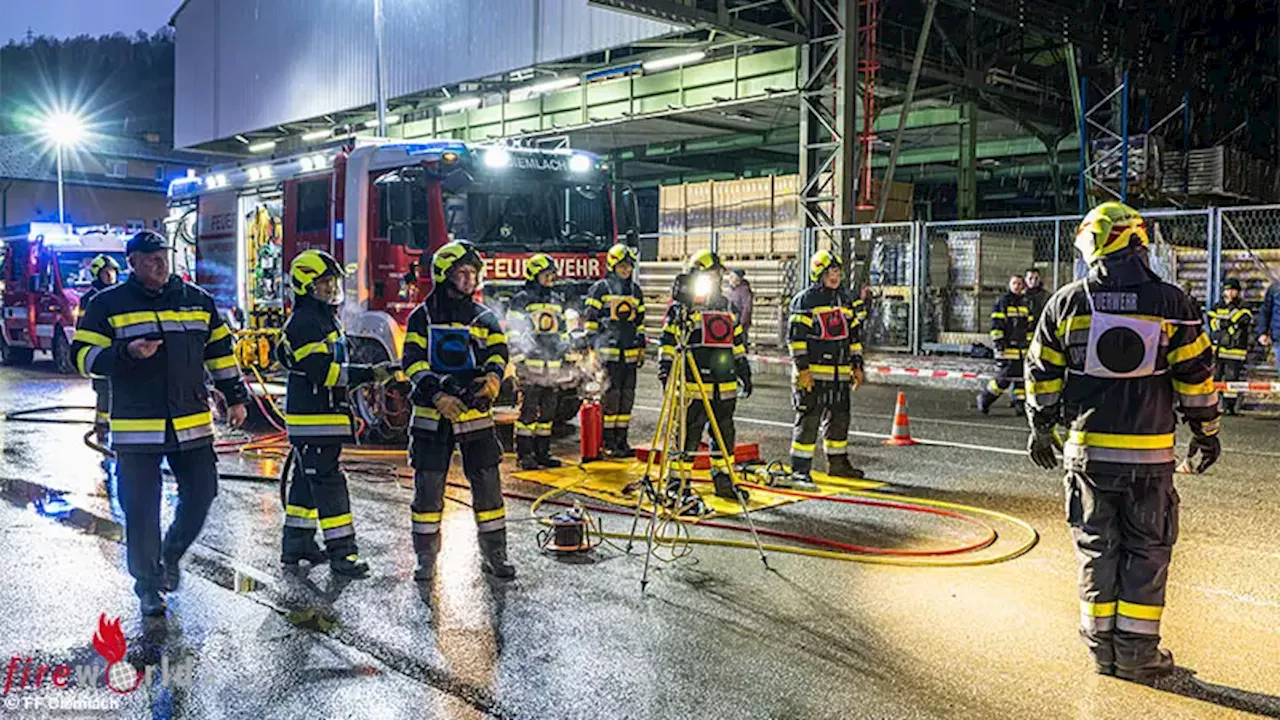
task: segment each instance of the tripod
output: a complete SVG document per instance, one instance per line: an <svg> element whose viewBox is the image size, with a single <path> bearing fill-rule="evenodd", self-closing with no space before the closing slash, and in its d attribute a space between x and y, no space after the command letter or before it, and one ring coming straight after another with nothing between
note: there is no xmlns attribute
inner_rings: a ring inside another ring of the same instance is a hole
<svg viewBox="0 0 1280 720"><path fill-rule="evenodd" d="M722 455L731 482L736 489L739 477L734 466L734 448L726 446L707 389L688 343L693 328L687 309L681 308L674 361L667 382L651 447L639 485L644 493L637 502L627 548L628 554L632 548L646 497L650 500L651 508L645 539L648 548L641 583L642 593L646 587L655 545L658 541L657 527L659 518L664 512L677 523L681 511L687 507L683 502L692 480L692 460L680 463L677 471L679 479L671 508L660 502L660 494L654 483L655 454L657 458L657 478L664 482L669 476L674 451L683 458L689 430L686 410L690 401L702 403L716 444ZM744 497L734 490L763 564L768 568L768 562ZM702 428L692 429L701 436Z"/></svg>

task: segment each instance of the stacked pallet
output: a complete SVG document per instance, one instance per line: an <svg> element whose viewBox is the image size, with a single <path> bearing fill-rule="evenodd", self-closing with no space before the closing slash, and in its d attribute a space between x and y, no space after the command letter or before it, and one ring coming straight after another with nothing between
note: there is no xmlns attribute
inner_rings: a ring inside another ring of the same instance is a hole
<svg viewBox="0 0 1280 720"><path fill-rule="evenodd" d="M686 243L685 185L665 185L659 187L659 233L657 253L658 258L676 258L685 255Z"/></svg>

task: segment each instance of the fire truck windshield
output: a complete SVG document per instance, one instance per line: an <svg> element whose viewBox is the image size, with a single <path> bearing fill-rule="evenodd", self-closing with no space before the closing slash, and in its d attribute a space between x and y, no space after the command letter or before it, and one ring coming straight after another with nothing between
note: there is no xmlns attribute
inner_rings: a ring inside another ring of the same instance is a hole
<svg viewBox="0 0 1280 720"><path fill-rule="evenodd" d="M97 255L102 254L98 251L81 251L77 252L57 251L57 265L63 288L68 289L83 290L88 288L92 283L94 278L89 268L90 263ZM106 253L116 259L122 269L127 266L125 256L121 253Z"/></svg>
<svg viewBox="0 0 1280 720"><path fill-rule="evenodd" d="M607 187L543 181L505 179L500 181L474 183L458 192L446 192L444 197L446 222L454 239L466 239L487 250L539 251L544 250L600 250L612 244L613 225Z"/></svg>

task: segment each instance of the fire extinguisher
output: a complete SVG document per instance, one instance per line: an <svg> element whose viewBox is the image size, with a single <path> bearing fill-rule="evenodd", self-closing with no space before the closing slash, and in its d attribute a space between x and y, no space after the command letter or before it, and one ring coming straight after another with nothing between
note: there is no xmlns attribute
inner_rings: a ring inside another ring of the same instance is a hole
<svg viewBox="0 0 1280 720"><path fill-rule="evenodd" d="M594 401L583 401L579 411L579 420L581 435L580 446L582 462L587 462L601 459L603 444L603 414L600 402Z"/></svg>

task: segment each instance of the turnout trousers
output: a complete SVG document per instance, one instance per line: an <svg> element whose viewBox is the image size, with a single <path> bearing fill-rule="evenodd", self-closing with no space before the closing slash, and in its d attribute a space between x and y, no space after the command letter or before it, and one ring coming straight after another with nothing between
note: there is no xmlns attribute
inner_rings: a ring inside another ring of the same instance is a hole
<svg viewBox="0 0 1280 720"><path fill-rule="evenodd" d="M736 440L736 432L734 422L734 415L736 408L736 398L721 399L716 391L708 387L711 409L725 443L728 447L728 454L719 446L704 404L700 397L689 400L685 411L686 431L683 447L684 457L678 460L673 457L671 467L674 478L677 471L685 469L692 471L693 465L693 458L704 435L708 438L713 474L728 474L728 463L733 461L732 455ZM695 388L691 391L696 394Z"/></svg>
<svg viewBox="0 0 1280 720"><path fill-rule="evenodd" d="M439 550L441 524L443 515L446 481L455 444L461 452L464 474L469 483L479 542L482 548L500 545L505 548L506 534L506 511L502 495L499 468L502 450L496 434L493 430L475 433L462 442L457 442L446 423L429 436L415 433L412 442L420 448L410 454L414 461L414 498L411 505L413 546L416 555L434 556Z"/></svg>
<svg viewBox="0 0 1280 720"><path fill-rule="evenodd" d="M163 585L161 563L172 565L177 563L200 533L217 491L218 476L216 458L212 445L187 450L159 453L118 452L117 467L120 500L126 519L127 566L135 581L135 592L140 596L153 591L161 591ZM173 522L161 540L160 519L162 479L161 463L165 458L177 481L178 499Z"/></svg>
<svg viewBox="0 0 1280 720"><path fill-rule="evenodd" d="M285 553L298 552L314 547L317 525L321 531L330 558L339 558L358 552L346 478L339 465L342 446L338 444L319 445L298 443L293 445L294 465L287 499L285 523L283 531L283 549Z"/></svg>
<svg viewBox="0 0 1280 720"><path fill-rule="evenodd" d="M516 447L518 456L522 458L541 454L549 455L553 424L558 407L559 395L557 386L526 384L521 386L522 397L519 415L515 425Z"/></svg>
<svg viewBox="0 0 1280 720"><path fill-rule="evenodd" d="M1215 360L1214 380L1220 382L1231 382L1243 380L1245 376L1245 365L1243 361L1226 359L1220 357ZM1234 391L1224 391L1222 395L1224 410L1231 413L1235 412L1239 397L1239 393Z"/></svg>
<svg viewBox="0 0 1280 720"><path fill-rule="evenodd" d="M603 421L603 443L606 449L628 445L628 435L631 413L634 405L637 374L636 362L611 361L605 363L607 386L601 397Z"/></svg>
<svg viewBox="0 0 1280 720"><path fill-rule="evenodd" d="M1067 516L1075 543L1079 567L1079 594L1081 610L1081 636L1099 664L1136 667L1151 660L1157 654L1171 551L1178 534L1179 498L1173 484L1173 470L1144 470L1112 474L1069 472L1065 479Z"/></svg>
<svg viewBox="0 0 1280 720"><path fill-rule="evenodd" d="M811 392L797 391L792 394L796 412L791 451L791 464L793 472L806 473L811 472L820 425L823 431L824 449L829 461L833 457L847 454L851 407L851 383L816 380Z"/></svg>

